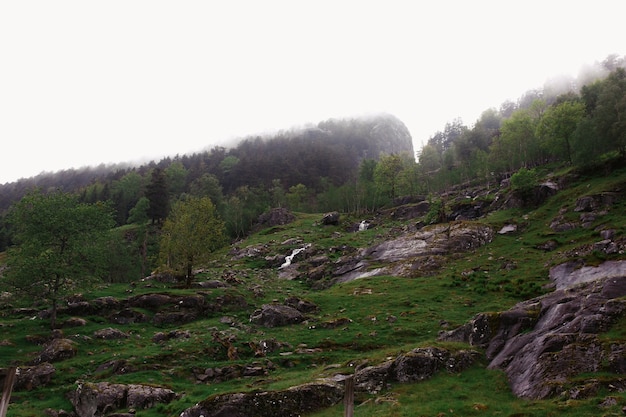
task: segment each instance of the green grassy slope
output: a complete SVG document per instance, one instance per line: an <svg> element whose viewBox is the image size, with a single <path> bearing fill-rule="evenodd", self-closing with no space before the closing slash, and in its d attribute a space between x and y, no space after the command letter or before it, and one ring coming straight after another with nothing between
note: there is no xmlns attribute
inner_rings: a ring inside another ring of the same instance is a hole
<svg viewBox="0 0 626 417"><path fill-rule="evenodd" d="M50 385L35 390L14 392L8 415L14 417L41 416L44 408L71 410L66 394L76 389L76 380L150 384L169 387L183 396L171 403L135 413L140 417L173 416L210 395L224 392L280 389L339 373L350 373L357 364L374 364L419 346L442 345L435 340L439 330L459 326L479 312L506 310L519 301L544 293L550 267L569 259L584 257L588 263L626 258L623 254L607 256L589 249L600 238L596 226L615 229L618 239L626 232L625 200L626 168L603 177L562 175L568 186L539 208L502 210L480 220L497 230L505 224L517 223L519 232L505 235L496 234L492 243L475 251L452 257L436 275L403 278L390 276L363 279L315 291L302 281L278 279L278 270L258 261L233 260L227 248L218 254L199 276L198 281L229 278L230 288L193 290L151 281L104 285L82 295L88 300L107 295L122 299L142 293L203 294L207 300L236 295L246 299L248 307L227 309L186 324L157 326L150 323L115 325L96 315L85 317L87 326L63 329L66 336L75 342L79 352L75 358L55 363L57 371ZM519 400L510 393L505 376L501 372L486 370L483 362L458 375L442 374L419 384L397 384L377 396L358 395L355 416L560 416L621 415L626 399L618 397L616 406L598 407L605 394L579 401L556 399L537 401ZM345 216L340 226L322 226L318 222L322 215L301 214L295 223L258 232L237 246L265 245L271 253L288 254L293 246L280 244L293 237L333 256L333 248L343 246L364 247L392 236L409 224L382 218L372 230L356 233L347 231L347 225L360 221ZM5 301L0 316L0 366L26 363L42 348L31 340L49 335L48 323L25 314L14 314ZM292 295L307 299L320 307L305 323L272 329L260 328L249 323L250 314L261 305L283 300ZM558 214L578 220L573 210L577 197L609 191L619 193L620 199L589 228L556 233L548 226ZM270 370L266 375L240 378L218 383L198 383L193 376L194 370L257 363ZM264 357L255 357L249 343L271 339L281 342L284 346ZM107 341L93 338L94 331L112 326L129 333L129 338ZM188 331L190 336L157 343L151 341L155 333L176 330ZM232 341L238 352L238 359L229 361L225 347L213 339L216 332ZM626 338L626 319L621 319L605 337L624 342ZM127 372L96 369L110 360L125 361ZM318 417L343 415L342 405L314 414ZM550 252L536 248L552 239L558 247Z"/></svg>

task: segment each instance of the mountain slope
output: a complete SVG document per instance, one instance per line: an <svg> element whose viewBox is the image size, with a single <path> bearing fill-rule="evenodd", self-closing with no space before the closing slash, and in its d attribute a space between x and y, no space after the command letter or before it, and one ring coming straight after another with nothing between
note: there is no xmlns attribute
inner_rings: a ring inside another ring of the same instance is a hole
<svg viewBox="0 0 626 417"><path fill-rule="evenodd" d="M538 207L517 207L508 187L475 190L461 189L445 196L444 210L450 222L424 227L430 208L423 209L424 202L394 208L367 219L369 229L358 231L361 219L343 215L338 224L323 225L322 214L299 214L291 224L269 226L221 252L200 271L197 288L186 289L158 275L135 283L105 285L69 299L60 315L66 326L52 337L47 329L43 306L26 305L21 308L10 294L3 295L1 363L28 368L50 362L55 371L48 378L26 381L15 390L9 412L13 416L41 415L43 409L76 409L65 395L90 387L112 387L149 386L173 391L177 395L145 409L133 406L138 416L178 415L196 404L213 405L218 399L275 398L297 392L291 387L317 387L311 398L322 393L336 402L343 386L340 376L356 374L358 415L374 416L405 415L588 415L619 413L624 405L619 389L626 338L626 320L619 310L606 325L596 319L598 343L583 345L574 330L544 351L546 361L572 349L600 360L598 368L581 369L552 387L548 398L531 401L513 396L510 375L488 367L498 338L507 328L501 323L523 323L507 335L530 338L540 314L560 315L536 306L561 289L549 276L560 265L595 266L624 261L626 169L621 168L608 177L566 171L549 174L559 189ZM443 342L438 335L452 332L459 333L480 316L491 333L476 344L476 335ZM406 250L408 241L419 247L438 231L459 237L458 246L431 246L427 253ZM344 281L334 279L363 261L365 273L387 268L385 274ZM488 239L456 234L455 230L491 230ZM318 417L341 414L341 404L311 412ZM554 305L568 306L580 293L566 290L567 298ZM286 257L302 247L290 266L281 268ZM584 346L608 346L610 357ZM129 410L129 402L116 406L120 412ZM618 294L609 305L623 305Z"/></svg>

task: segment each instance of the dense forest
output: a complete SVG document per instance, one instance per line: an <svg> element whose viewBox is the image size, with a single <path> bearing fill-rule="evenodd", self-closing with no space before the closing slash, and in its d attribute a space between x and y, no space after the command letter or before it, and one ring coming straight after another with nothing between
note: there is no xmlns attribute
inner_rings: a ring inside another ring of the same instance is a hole
<svg viewBox="0 0 626 417"><path fill-rule="evenodd" d="M45 191L58 189L77 194L83 203L107 202L114 210L117 226L150 222L157 225L167 218L169 209L178 201L190 196L209 197L226 226L227 235L233 240L248 233L262 213L273 207L285 207L295 211L310 212L337 211L358 213L373 211L390 204L399 197L410 195L428 195L456 185L477 182L496 183L522 169L532 173L532 168L544 164L564 164L595 167L608 155L626 156L626 58L613 55L601 62L602 76L573 80L557 88L549 87L528 91L515 102L508 101L495 108L486 109L473 125L467 126L458 118L430 137L419 152L414 155L411 136L402 122L390 114L344 120L327 120L308 127L283 131L271 136L253 136L243 139L233 148L217 147L203 152L166 158L139 166L103 166L45 174L0 186L0 213L5 213L33 187ZM0 233L0 252L11 244L11 233L3 217Z"/></svg>

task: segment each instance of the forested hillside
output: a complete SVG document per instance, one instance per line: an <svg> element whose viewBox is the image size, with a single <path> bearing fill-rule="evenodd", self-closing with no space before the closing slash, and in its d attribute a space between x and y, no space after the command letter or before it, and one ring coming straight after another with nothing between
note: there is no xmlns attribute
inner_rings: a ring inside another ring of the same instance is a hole
<svg viewBox="0 0 626 417"><path fill-rule="evenodd" d="M411 137L405 125L393 115L382 114L349 119L330 119L308 127L280 131L272 135L247 137L231 148L219 147L189 155L179 155L137 166L126 164L71 169L54 173L43 173L35 177L0 185L0 213L5 213L9 206L20 199L29 190L36 188L47 190L59 189L81 195L81 200L87 202L110 201L116 210L118 225L126 224L131 210L145 195L154 171L159 169L167 182L167 193L172 202L184 195L211 195L217 205L223 208L224 204L243 204L242 210L254 213L254 218L273 204L286 204L287 198L301 210L310 210L312 200L318 194L356 179L361 162L365 160L377 160L383 155L404 154L410 158L414 152ZM0 239L0 250L6 246L6 239Z"/></svg>

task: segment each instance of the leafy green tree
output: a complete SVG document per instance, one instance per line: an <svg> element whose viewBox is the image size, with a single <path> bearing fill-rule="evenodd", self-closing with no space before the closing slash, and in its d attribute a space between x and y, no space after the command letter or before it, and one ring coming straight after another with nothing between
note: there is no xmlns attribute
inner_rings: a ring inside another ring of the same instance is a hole
<svg viewBox="0 0 626 417"><path fill-rule="evenodd" d="M112 213L109 207L101 203L91 204L79 203L77 196L57 191L47 194L35 191L28 194L12 207L9 218L13 227L16 246L10 248L8 252L8 281L15 289L49 300L51 307L50 324L52 329L56 327L57 312L58 304L62 296L69 292L85 287L90 278L101 278L106 261L104 250L109 233L114 224Z"/></svg>
<svg viewBox="0 0 626 417"><path fill-rule="evenodd" d="M209 197L217 209L218 213L222 213L224 208L224 198L223 191L218 179L214 174L206 173L200 177L193 181L190 186L190 194L196 197Z"/></svg>
<svg viewBox="0 0 626 417"><path fill-rule="evenodd" d="M403 168L403 164L402 157L396 153L391 155L385 155L381 157L376 167L375 174L375 181L378 188L390 199L397 197L399 193L400 174Z"/></svg>
<svg viewBox="0 0 626 417"><path fill-rule="evenodd" d="M111 188L112 200L114 201L117 217L116 221L118 225L126 224L130 210L135 206L138 200L143 194L143 177L135 171L131 171L118 180L113 182Z"/></svg>
<svg viewBox="0 0 626 417"><path fill-rule="evenodd" d="M291 210L296 211L306 211L306 202L309 194L309 190L307 188L304 184L300 183L291 187L290 187L288 192L286 196L287 201Z"/></svg>
<svg viewBox="0 0 626 417"><path fill-rule="evenodd" d="M152 222L152 224L161 224L162 222L167 216L169 208L169 202L167 182L166 177L162 169L156 168L152 171L151 180L146 189L146 196L149 200L149 204L148 215Z"/></svg>
<svg viewBox="0 0 626 417"><path fill-rule="evenodd" d="M212 253L226 244L224 222L220 219L210 198L206 197L189 197L188 199L179 201L174 204L170 213L163 226L162 231L160 257L168 267L185 274L187 287L191 286L193 279L193 267L209 260Z"/></svg>
<svg viewBox="0 0 626 417"><path fill-rule="evenodd" d="M537 165L542 159L542 155L536 135L536 127L540 118L543 113L544 103L540 100L533 103L530 107L521 109L514 112L511 117L503 121L500 132L500 137L495 140L491 147L494 166L499 166L499 170L508 171L518 170L521 167L525 167Z"/></svg>
<svg viewBox="0 0 626 417"><path fill-rule="evenodd" d="M240 186L228 198L224 214L224 218L228 235L234 238L240 238L246 235L257 222L259 217L271 204L271 200L269 192L259 187Z"/></svg>
<svg viewBox="0 0 626 417"><path fill-rule="evenodd" d="M585 112L585 105L579 101L565 101L563 103L550 107L543 115L537 127L537 135L542 139L542 145L552 157L554 159L564 158L567 163L572 163L572 146L571 142L580 122L584 118Z"/></svg>
<svg viewBox="0 0 626 417"><path fill-rule="evenodd" d="M270 189L271 200L272 202L272 207L282 207L286 205L287 199L286 194L280 179L272 179L272 185Z"/></svg>
<svg viewBox="0 0 626 417"><path fill-rule="evenodd" d="M537 184L538 180L538 176L535 170L533 169L520 168L516 173L511 176L511 188L525 203L529 200L532 195L534 188Z"/></svg>
<svg viewBox="0 0 626 417"><path fill-rule="evenodd" d="M188 172L180 160L174 160L164 171L168 188L168 192L170 197L175 199L183 193L185 189L186 181L188 174Z"/></svg>
<svg viewBox="0 0 626 417"><path fill-rule="evenodd" d="M622 155L626 155L626 69L622 68L618 68L610 74L602 84L595 111L594 116L598 131L609 144L611 150L618 150Z"/></svg>
<svg viewBox="0 0 626 417"><path fill-rule="evenodd" d="M132 209L130 210L129 215L127 222L130 224L137 224L142 225L149 221L148 211L150 206L150 202L148 198L144 196L140 198Z"/></svg>

